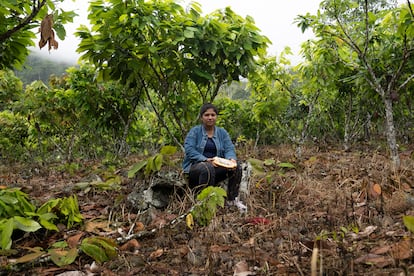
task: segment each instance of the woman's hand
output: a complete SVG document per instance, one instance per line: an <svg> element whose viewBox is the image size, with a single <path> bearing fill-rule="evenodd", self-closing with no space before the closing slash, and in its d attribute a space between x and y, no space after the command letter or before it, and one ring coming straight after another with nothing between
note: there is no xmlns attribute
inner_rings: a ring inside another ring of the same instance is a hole
<svg viewBox="0 0 414 276"><path fill-rule="evenodd" d="M233 159L229 159L231 162L235 164L235 167L229 170L235 170L237 167L237 160Z"/></svg>
<svg viewBox="0 0 414 276"><path fill-rule="evenodd" d="M213 162L214 158L207 158L207 160L206 161L211 163L214 167L217 167L217 165Z"/></svg>

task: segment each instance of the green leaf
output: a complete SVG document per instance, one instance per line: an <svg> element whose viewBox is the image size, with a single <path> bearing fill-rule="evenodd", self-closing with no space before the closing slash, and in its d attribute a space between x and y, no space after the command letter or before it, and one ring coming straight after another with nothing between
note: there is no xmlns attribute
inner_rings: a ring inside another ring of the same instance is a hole
<svg viewBox="0 0 414 276"><path fill-rule="evenodd" d="M102 237L89 237L91 238L86 238L82 241L80 249L86 254L91 257L97 262L102 263L117 256L116 249L116 243L112 240L108 238Z"/></svg>
<svg viewBox="0 0 414 276"><path fill-rule="evenodd" d="M119 19L119 22L124 23L126 23L128 19L128 15L127 14L123 14L119 17L118 21Z"/></svg>
<svg viewBox="0 0 414 276"><path fill-rule="evenodd" d="M198 76L210 81L213 81L213 79L212 75L207 72L203 71L199 70L201 69L195 68L194 71L194 73Z"/></svg>
<svg viewBox="0 0 414 276"><path fill-rule="evenodd" d="M160 151L161 154L166 155L172 155L176 153L177 151L177 147L173 146L163 146Z"/></svg>
<svg viewBox="0 0 414 276"><path fill-rule="evenodd" d="M52 261L57 265L61 267L62 266L68 265L74 262L76 259L78 255L78 249L76 248L72 248L68 250L57 248L58 249L53 249L49 250L50 256Z"/></svg>
<svg viewBox="0 0 414 276"><path fill-rule="evenodd" d="M91 183L89 182L79 182L75 184L74 188L80 190L85 190L91 186Z"/></svg>
<svg viewBox="0 0 414 276"><path fill-rule="evenodd" d="M264 162L261 160L253 158L249 158L248 161L252 166L253 172L259 175L263 175L264 173Z"/></svg>
<svg viewBox="0 0 414 276"><path fill-rule="evenodd" d="M295 167L294 165L290 163L286 163L282 162L283 163L279 163L277 166L281 168L295 168Z"/></svg>
<svg viewBox="0 0 414 276"><path fill-rule="evenodd" d="M60 40L64 40L66 36L66 31L63 25L59 23L55 23L57 24L54 24L53 28L56 32L56 34Z"/></svg>
<svg viewBox="0 0 414 276"><path fill-rule="evenodd" d="M161 154L157 154L154 159L154 167L155 171L160 171L162 166L163 160L163 155Z"/></svg>
<svg viewBox="0 0 414 276"><path fill-rule="evenodd" d="M32 219L18 216L14 216L16 217L13 217L14 229L19 229L26 232L34 232L42 228L40 224L34 220Z"/></svg>
<svg viewBox="0 0 414 276"><path fill-rule="evenodd" d="M51 247L54 248L64 248L68 247L68 243L65 241L60 241L53 243Z"/></svg>
<svg viewBox="0 0 414 276"><path fill-rule="evenodd" d="M403 216L403 220L404 224L407 228L409 230L413 233L414 233L414 216Z"/></svg>
<svg viewBox="0 0 414 276"><path fill-rule="evenodd" d="M0 195L0 200L6 203L6 204L10 204L13 205L17 203L18 203L18 199L14 196L8 195L2 195L1 197Z"/></svg>
<svg viewBox="0 0 414 276"><path fill-rule="evenodd" d="M49 213L54 209L61 203L62 199L51 199L46 202L40 207L37 209L36 213L40 215L42 214Z"/></svg>
<svg viewBox="0 0 414 276"><path fill-rule="evenodd" d="M275 164L277 162L273 159L268 159L264 160L263 164L267 166L271 166Z"/></svg>
<svg viewBox="0 0 414 276"><path fill-rule="evenodd" d="M142 169L147 165L147 160L143 160L139 162L132 167L128 172L128 178L132 178L135 177L136 173Z"/></svg>
<svg viewBox="0 0 414 276"><path fill-rule="evenodd" d="M216 187L210 186L203 189L197 197L197 200L200 201L194 208L192 212L191 212L194 218L199 224L203 226L208 225L216 213L217 207L218 206L224 207L224 203L225 199L224 199L227 195L225 190L220 187Z"/></svg>
<svg viewBox="0 0 414 276"><path fill-rule="evenodd" d="M101 248L95 245L87 243L88 242L82 242L80 248L84 253L92 258L96 261L100 263L102 263L108 260L109 260L104 250L104 249Z"/></svg>
<svg viewBox="0 0 414 276"><path fill-rule="evenodd" d="M14 228L13 227L13 218L9 218L11 219L3 220L0 223L0 245L2 249L10 249L12 244L12 239L11 239Z"/></svg>
<svg viewBox="0 0 414 276"><path fill-rule="evenodd" d="M58 227L53 223L48 220L42 219L39 220L39 221L41 225L45 228L49 230L59 231Z"/></svg>

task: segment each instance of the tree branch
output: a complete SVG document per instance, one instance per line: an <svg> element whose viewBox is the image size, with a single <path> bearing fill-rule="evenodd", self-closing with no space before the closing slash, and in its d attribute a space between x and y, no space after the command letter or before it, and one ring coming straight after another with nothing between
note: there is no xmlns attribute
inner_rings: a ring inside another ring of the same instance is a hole
<svg viewBox="0 0 414 276"><path fill-rule="evenodd" d="M178 140L171 132L169 128L160 114L154 104L149 93L148 88L142 77L143 76L139 76L140 80L141 78L142 85L146 94L147 98L149 101L154 112L156 113L157 117L170 136L180 148L184 151L184 146Z"/></svg>
<svg viewBox="0 0 414 276"><path fill-rule="evenodd" d="M411 6L410 0L407 0L408 7L411 14L414 19L414 13Z"/></svg>
<svg viewBox="0 0 414 276"><path fill-rule="evenodd" d="M407 78L408 79L404 81L398 88L398 90L402 89L404 86L408 84L408 82L410 82L413 78L414 80L414 74L412 75L411 76Z"/></svg>
<svg viewBox="0 0 414 276"><path fill-rule="evenodd" d="M42 0L42 2L37 1L37 7L35 1L34 1L32 10L31 14L30 14L19 24L13 28L7 31L2 34L0 34L0 43L2 43L8 39L15 33L19 31L30 23L31 23L34 17L38 14L42 7L46 4L47 0Z"/></svg>

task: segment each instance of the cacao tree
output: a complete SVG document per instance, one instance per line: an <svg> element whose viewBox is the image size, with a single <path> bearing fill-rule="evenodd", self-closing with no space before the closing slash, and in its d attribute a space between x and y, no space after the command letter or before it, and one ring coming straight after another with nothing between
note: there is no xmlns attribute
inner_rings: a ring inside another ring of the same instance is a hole
<svg viewBox="0 0 414 276"><path fill-rule="evenodd" d="M328 0L321 3L322 10L316 15L307 15L299 18L299 25L304 29L311 27L318 40L329 42L336 50L336 60L354 72L352 83L357 86L364 83L381 98L384 109L385 133L390 153L390 157L394 165L398 167L400 162L399 158L393 110L393 105L397 95L407 93L407 86L414 77L413 71L414 19L407 5L403 5L399 7L388 5L384 1L378 2L347 0L348 1ZM331 66L331 70L336 70L336 64L327 62L326 67Z"/></svg>
<svg viewBox="0 0 414 276"><path fill-rule="evenodd" d="M82 53L82 59L94 63L102 80L120 80L125 86L136 91L138 97L145 100L157 116L160 125L176 144L181 145L185 135L196 118L198 107L204 102L213 102L222 85L246 76L256 65L256 57L265 55L269 39L260 34L251 17L242 18L229 8L217 11L202 17L199 3L194 3L186 10L174 1L152 1L136 0L127 2L118 0L103 1L97 0L90 2L90 11L89 18L92 26L91 30L84 26L80 28L76 35L82 38L77 52Z"/></svg>
<svg viewBox="0 0 414 276"><path fill-rule="evenodd" d="M249 74L249 81L248 86L251 90L252 108L252 114L251 119L256 128L255 146L260 141L270 143L274 143L289 136L289 126L285 124L286 113L295 95L295 86L294 82L295 74L288 59L288 55L291 54L290 48L286 48L278 57L269 57L263 58L258 61L259 67L254 71Z"/></svg>

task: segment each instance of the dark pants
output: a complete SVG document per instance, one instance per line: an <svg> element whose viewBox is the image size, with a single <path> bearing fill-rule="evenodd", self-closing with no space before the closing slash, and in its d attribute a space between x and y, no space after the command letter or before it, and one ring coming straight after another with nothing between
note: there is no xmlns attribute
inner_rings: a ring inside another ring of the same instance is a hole
<svg viewBox="0 0 414 276"><path fill-rule="evenodd" d="M192 165L189 174L189 184L190 188L202 189L208 186L218 186L218 183L228 178L227 195L227 200L234 200L238 196L239 192L240 184L242 176L242 170L241 165L237 163L237 169L228 169L221 167L217 167L213 166L210 162L201 162Z"/></svg>

